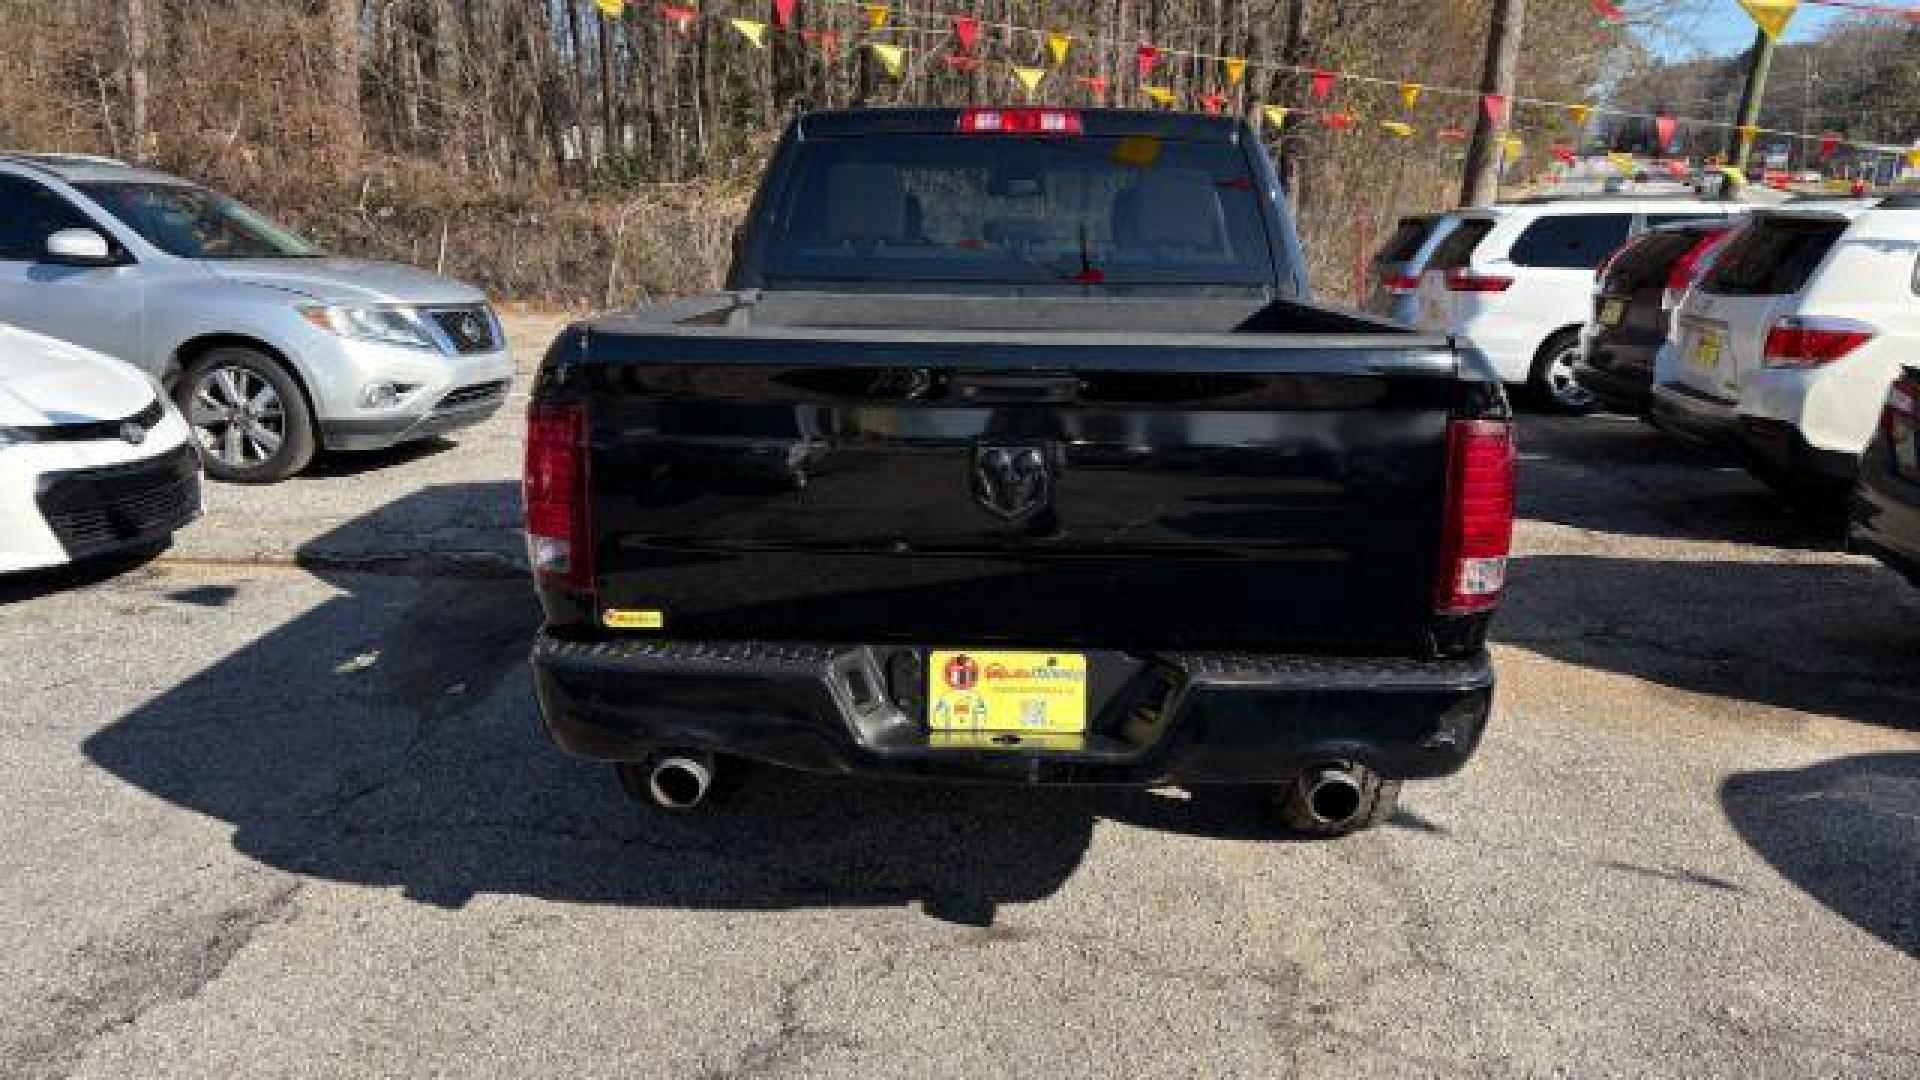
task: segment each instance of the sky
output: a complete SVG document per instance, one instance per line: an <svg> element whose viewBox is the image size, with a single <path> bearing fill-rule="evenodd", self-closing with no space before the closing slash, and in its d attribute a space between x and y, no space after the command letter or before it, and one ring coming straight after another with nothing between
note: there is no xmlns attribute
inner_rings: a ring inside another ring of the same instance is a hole
<svg viewBox="0 0 1920 1080"><path fill-rule="evenodd" d="M1735 0L1701 0L1668 17L1662 26L1636 29L1650 48L1664 59L1674 60L1706 55L1732 55L1745 51L1752 43L1755 27L1753 22ZM1791 42L1811 39L1845 12L1841 9L1803 2L1794 15L1784 39Z"/></svg>

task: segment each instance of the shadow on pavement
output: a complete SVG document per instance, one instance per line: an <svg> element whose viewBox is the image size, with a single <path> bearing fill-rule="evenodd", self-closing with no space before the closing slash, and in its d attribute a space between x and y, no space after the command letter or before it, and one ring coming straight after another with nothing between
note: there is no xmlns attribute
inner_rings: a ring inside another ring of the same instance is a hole
<svg viewBox="0 0 1920 1080"><path fill-rule="evenodd" d="M1841 550L1845 536L1845 515L1839 506L1814 509L1794 506L1732 463L1683 449L1636 419L1614 416L1523 418L1521 431L1520 515L1524 518L1617 535L1759 545L1795 550Z"/></svg>
<svg viewBox="0 0 1920 1080"><path fill-rule="evenodd" d="M304 562L338 592L90 737L83 748L93 762L146 792L230 824L237 850L280 869L330 880L399 888L421 902L456 907L478 893L515 893L569 902L730 909L919 904L948 921L986 925L998 903L1033 901L1057 891L1079 865L1100 818L1212 837L1273 837L1267 816L1252 793L1211 794L886 785L758 769L735 799L710 814L679 817L647 812L621 796L608 768L566 758L538 727L525 660L539 610L523 580L417 574L438 565L460 573L457 553L447 562L398 559L408 576L329 570L324 559ZM341 528L390 528L379 519L431 518L434 504L515 500L513 484L428 488ZM182 602L237 602L208 592Z"/></svg>
<svg viewBox="0 0 1920 1080"><path fill-rule="evenodd" d="M450 438L434 437L409 442L377 450L351 451L326 451L320 454L302 475L308 478L332 478L356 476L435 456L455 448L459 444Z"/></svg>
<svg viewBox="0 0 1920 1080"><path fill-rule="evenodd" d="M1626 674L1690 692L1920 731L1920 595L1886 569L1864 562L1673 561L1576 555L1538 555L1516 559L1506 603L1493 629L1496 640L1579 666Z"/></svg>
<svg viewBox="0 0 1920 1080"><path fill-rule="evenodd" d="M1735 774L1723 783L1720 794L1724 810L1741 837L1786 878L1840 916L1916 958L1920 958L1920 754L1879 754L1838 759L1805 768Z"/></svg>
<svg viewBox="0 0 1920 1080"><path fill-rule="evenodd" d="M171 538L122 552L49 569L22 572L0 576L0 604L22 602L65 591L81 589L100 584L145 566L166 551L171 544Z"/></svg>

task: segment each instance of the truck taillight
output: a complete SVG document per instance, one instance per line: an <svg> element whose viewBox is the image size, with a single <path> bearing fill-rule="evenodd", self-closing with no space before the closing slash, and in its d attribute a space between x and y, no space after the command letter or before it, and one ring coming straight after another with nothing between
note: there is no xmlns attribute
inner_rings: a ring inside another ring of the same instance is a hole
<svg viewBox="0 0 1920 1080"><path fill-rule="evenodd" d="M959 115L957 131L966 134L1057 135L1078 135L1082 133L1081 117L1078 111L1037 108L978 109L965 109Z"/></svg>
<svg viewBox="0 0 1920 1080"><path fill-rule="evenodd" d="M1770 328L1765 341L1762 362L1764 366L1774 368L1814 368L1841 360L1872 339L1875 330L1866 324L1846 319L1798 318L1781 318Z"/></svg>
<svg viewBox="0 0 1920 1080"><path fill-rule="evenodd" d="M1446 488L1436 606L1440 614L1457 615L1485 611L1497 603L1503 590L1513 531L1516 458L1512 426L1505 421L1455 420L1449 424Z"/></svg>
<svg viewBox="0 0 1920 1080"><path fill-rule="evenodd" d="M1460 267L1447 270L1444 278L1446 287L1449 291L1486 293L1503 292L1513 284L1513 278L1504 276L1475 273L1467 268Z"/></svg>
<svg viewBox="0 0 1920 1080"><path fill-rule="evenodd" d="M581 403L536 406L528 413L523 478L524 515L530 561L536 576L549 583L574 590L589 591L594 584L587 484L586 414Z"/></svg>

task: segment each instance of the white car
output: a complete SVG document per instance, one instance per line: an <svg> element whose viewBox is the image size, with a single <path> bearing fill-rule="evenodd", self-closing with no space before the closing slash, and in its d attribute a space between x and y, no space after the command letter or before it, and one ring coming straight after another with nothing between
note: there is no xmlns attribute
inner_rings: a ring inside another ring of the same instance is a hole
<svg viewBox="0 0 1920 1080"><path fill-rule="evenodd" d="M1920 199L1906 195L1881 201L1837 200L1800 202L1761 212L1723 251L1716 264L1676 311L1673 337L1657 360L1649 420L1687 441L1718 444L1737 451L1757 476L1792 494L1840 493L1850 487L1900 364L1920 352Z"/></svg>
<svg viewBox="0 0 1920 1080"><path fill-rule="evenodd" d="M49 337L0 323L0 574L39 569L161 543L201 513L201 465L185 420L150 379L122 361Z"/></svg>
<svg viewBox="0 0 1920 1080"><path fill-rule="evenodd" d="M1420 330L1460 336L1484 356L1505 383L1528 386L1547 406L1574 413L1592 408L1593 396L1574 378L1582 328L1591 313L1596 268L1631 236L1656 225L1745 212L1743 204L1691 198L1623 198L1529 200L1456 213L1458 223L1430 258L1420 283Z"/></svg>

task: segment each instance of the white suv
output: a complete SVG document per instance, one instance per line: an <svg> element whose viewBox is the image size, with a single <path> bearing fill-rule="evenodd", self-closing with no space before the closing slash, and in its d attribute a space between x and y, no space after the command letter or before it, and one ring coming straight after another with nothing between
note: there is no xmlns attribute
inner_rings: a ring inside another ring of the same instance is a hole
<svg viewBox="0 0 1920 1080"><path fill-rule="evenodd" d="M1694 442L1717 442L1736 449L1758 477L1793 495L1839 494L1849 488L1901 362L1920 354L1920 197L1898 196L1880 201L1807 201L1761 212L1724 249L1715 266L1676 311L1673 337L1658 359L1649 418L1664 430Z"/></svg>
<svg viewBox="0 0 1920 1080"><path fill-rule="evenodd" d="M1482 354L1506 383L1528 385L1547 406L1573 413L1591 408L1594 398L1574 377L1581 330L1591 311L1596 268L1631 236L1653 225L1744 213L1742 204L1687 198L1602 198L1570 200L1530 200L1456 213L1457 224L1430 258L1420 283L1420 328L1427 332L1459 335Z"/></svg>

